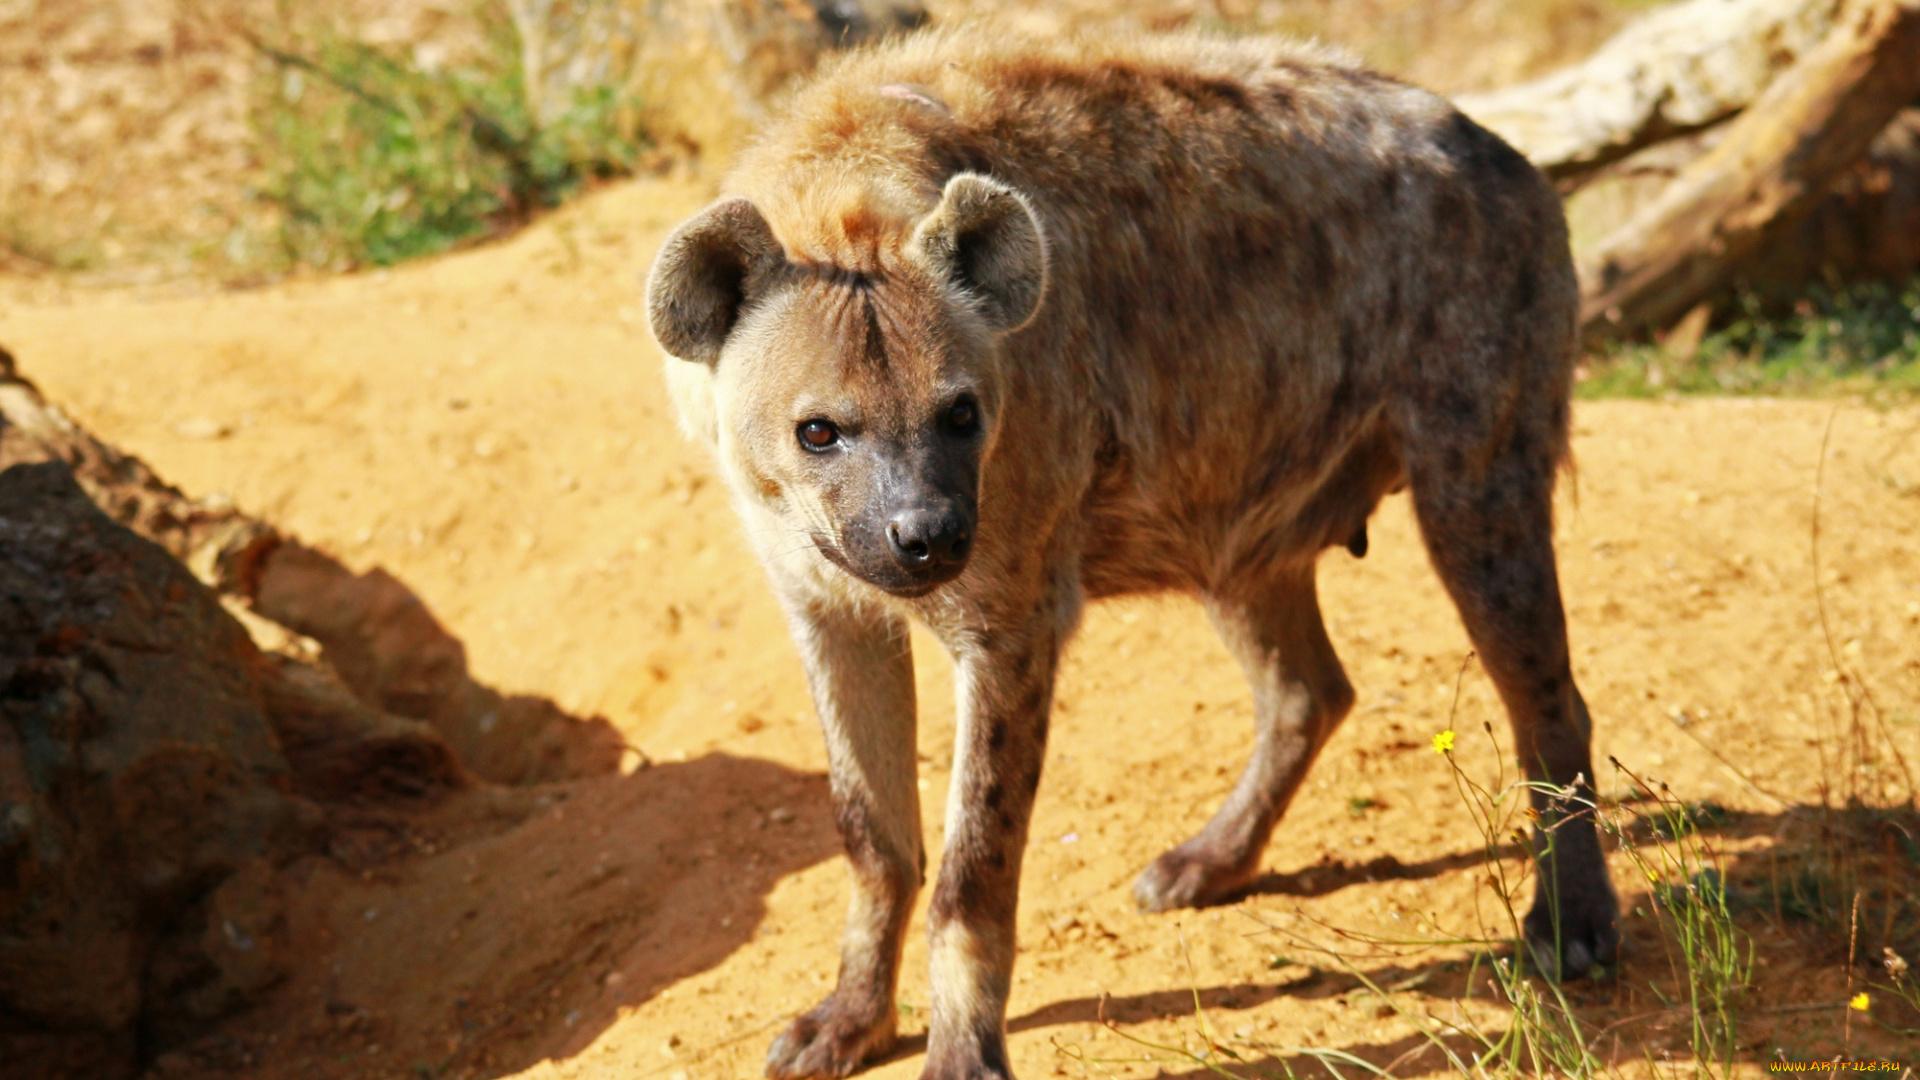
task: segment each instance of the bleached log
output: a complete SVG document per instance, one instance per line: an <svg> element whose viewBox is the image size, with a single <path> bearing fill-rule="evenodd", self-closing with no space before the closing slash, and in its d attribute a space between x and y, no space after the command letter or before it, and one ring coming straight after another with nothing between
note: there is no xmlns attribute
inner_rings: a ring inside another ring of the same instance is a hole
<svg viewBox="0 0 1920 1080"><path fill-rule="evenodd" d="M1752 104L1777 77L1814 50L1838 24L1842 0L1687 0L1658 9L1625 28L1584 62L1519 85L1456 98L1463 111L1507 140L1564 188L1575 187L1593 172L1646 146L1718 123Z"/></svg>
<svg viewBox="0 0 1920 1080"><path fill-rule="evenodd" d="M1593 334L1610 335L1662 327L1725 285L1773 231L1807 214L1824 195L1835 178L1859 161L1892 119L1920 92L1920 0L1873 0L1850 5L1829 37L1777 79L1730 125L1713 148L1687 166L1654 202L1581 256L1582 323Z"/></svg>

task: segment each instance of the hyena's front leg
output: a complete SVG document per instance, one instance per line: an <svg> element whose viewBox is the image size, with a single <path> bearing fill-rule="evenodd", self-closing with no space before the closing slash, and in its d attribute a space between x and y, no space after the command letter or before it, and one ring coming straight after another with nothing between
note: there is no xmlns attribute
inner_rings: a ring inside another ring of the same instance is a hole
<svg viewBox="0 0 1920 1080"><path fill-rule="evenodd" d="M924 869L915 763L915 695L907 626L897 618L792 600L787 605L826 738L833 805L849 860L854 889L842 944L839 979L833 994L793 1023L771 1046L765 1070L773 1078L844 1077L891 1047L896 1033L895 992L903 937Z"/></svg>
<svg viewBox="0 0 1920 1080"><path fill-rule="evenodd" d="M1016 947L1015 926L1020 871L1032 806L1043 762L1055 670L1065 621L1036 620L1034 625L1009 631L996 626L991 636L956 651L959 696L955 762L946 821L946 845L929 912L932 1009L925 1080L1005 1080L1011 1076L1005 1044L1004 1021Z"/></svg>

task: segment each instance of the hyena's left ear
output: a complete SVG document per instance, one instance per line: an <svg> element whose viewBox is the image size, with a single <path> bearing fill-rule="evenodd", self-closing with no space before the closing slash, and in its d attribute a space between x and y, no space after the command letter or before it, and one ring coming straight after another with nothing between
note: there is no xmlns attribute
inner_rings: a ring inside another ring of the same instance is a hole
<svg viewBox="0 0 1920 1080"><path fill-rule="evenodd" d="M940 203L915 228L912 244L931 269L977 299L994 328L1003 332L1015 330L1029 322L1039 309L1046 287L1048 256L1045 238L1038 218L1028 201L1011 187L978 173L959 173L946 182Z"/></svg>
<svg viewBox="0 0 1920 1080"><path fill-rule="evenodd" d="M759 280L784 262L782 249L761 213L748 199L737 197L716 202L677 228L663 246L650 271L647 284L648 314L654 336L669 355L712 365Z"/></svg>

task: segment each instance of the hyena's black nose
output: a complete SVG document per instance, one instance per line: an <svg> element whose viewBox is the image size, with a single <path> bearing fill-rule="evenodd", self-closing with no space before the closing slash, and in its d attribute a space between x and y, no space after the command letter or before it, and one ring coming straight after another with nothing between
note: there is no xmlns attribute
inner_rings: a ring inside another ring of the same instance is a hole
<svg viewBox="0 0 1920 1080"><path fill-rule="evenodd" d="M925 570L943 566L955 566L965 561L970 549L971 536L969 526L954 509L948 507L930 508L905 509L894 514L886 529L891 553L899 564L909 570Z"/></svg>

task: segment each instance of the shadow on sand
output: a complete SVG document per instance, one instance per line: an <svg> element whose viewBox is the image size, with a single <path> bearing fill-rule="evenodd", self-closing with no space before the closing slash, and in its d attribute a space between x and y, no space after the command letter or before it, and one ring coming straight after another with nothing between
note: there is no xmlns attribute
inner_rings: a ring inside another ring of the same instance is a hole
<svg viewBox="0 0 1920 1080"><path fill-rule="evenodd" d="M1845 1025L1847 990L1887 981L1878 961L1887 942L1911 957L1920 947L1920 821L1911 810L1841 811L1795 805L1778 814L1732 812L1710 806L1695 822L1710 845L1771 837L1777 845L1725 854L1719 863L1736 925L1756 943L1761 958L1740 1001L1742 1062L1755 1065L1782 1052L1793 1060L1828 1060L1839 1054L1896 1058L1910 1053L1920 1014L1890 993L1876 991L1873 1018ZM1008 1019L1009 1033L1104 1023L1184 1022L1187 1038L1172 1041L1201 1046L1196 1006L1239 1059L1219 1055L1212 1064L1109 1037L1093 1048L1072 1035L1061 1038L1063 1061L1076 1054L1157 1065L1157 1075L1189 1080L1212 1076L1330 1078L1382 1072L1416 1075L1450 1068L1440 1047L1420 1034L1310 1047L1283 1047L1223 1034L1244 1025L1237 1015L1279 999L1302 1001L1336 999L1396 1033L1406 1028L1366 984L1387 988L1400 1009L1447 1017L1457 1001L1498 999L1484 953L1478 970L1455 955L1410 955L1398 962L1360 962L1365 982L1352 971L1294 965L1273 978L1200 987L1178 986L1143 994L1063 999ZM1652 895L1644 888L1623 892L1623 963L1607 978L1582 980L1560 986L1596 1056L1618 1067L1652 1054L1690 1061L1688 996L1672 940L1662 938ZM1353 884L1386 879L1424 879L1479 867L1486 855L1473 850L1406 865L1387 857L1362 864L1327 864L1261 878L1248 895L1326 896ZM1848 943L1844 923L1823 924L1811 908L1822 889L1839 919L1857 891L1862 908L1852 981L1846 974ZM1836 879L1825 856L1836 845L1852 845L1851 878ZM1465 1062L1481 1047L1463 1036L1448 1035L1444 1043ZM889 1061L925 1054L925 1036L904 1040ZM1650 826L1635 829L1635 844L1657 843ZM1500 857L1519 858L1523 849L1509 844Z"/></svg>
<svg viewBox="0 0 1920 1080"><path fill-rule="evenodd" d="M823 777L757 759L714 755L551 785L472 788L431 807L397 814L372 808L335 822L333 849L281 871L288 978L252 1012L236 1015L211 1036L175 1051L182 1074L200 1077L310 1076L326 1080L379 1076L490 1079L516 1075L545 1060L576 1057L627 1010L654 1001L672 985L715 966L759 936L784 930L766 925L767 897L778 881L840 852Z"/></svg>

